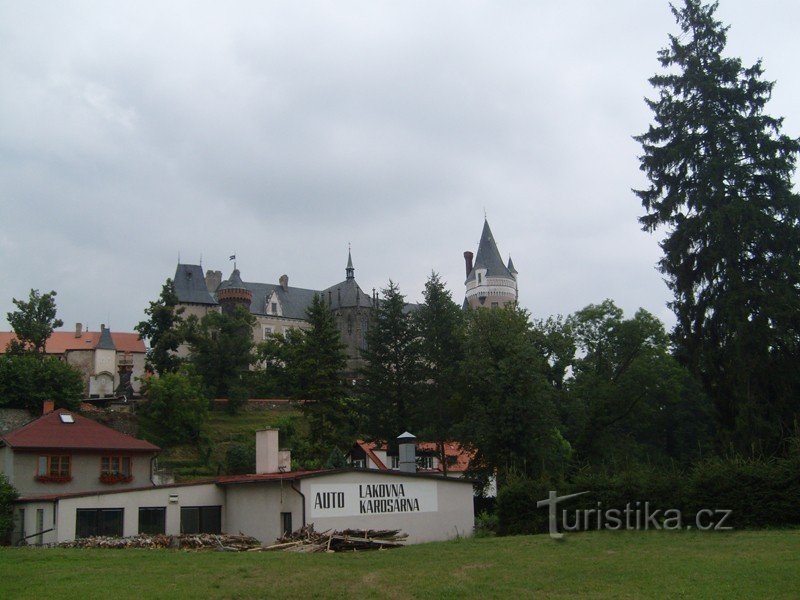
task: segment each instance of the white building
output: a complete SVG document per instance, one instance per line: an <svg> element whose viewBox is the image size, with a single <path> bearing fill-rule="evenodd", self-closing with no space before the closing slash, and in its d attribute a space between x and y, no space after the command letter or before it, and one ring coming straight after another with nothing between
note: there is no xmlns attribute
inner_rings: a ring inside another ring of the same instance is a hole
<svg viewBox="0 0 800 600"><path fill-rule="evenodd" d="M445 478L437 475L372 470L346 469L290 472L287 457L279 450L277 429L257 432L257 474L221 477L206 482L102 491L24 496L17 501L15 540L30 536L29 543L50 544L93 535L131 536L140 533L245 533L268 545L284 533L310 523L319 531L331 529L399 529L408 534L408 543L442 540L471 534L474 520L472 484L469 480Z"/></svg>

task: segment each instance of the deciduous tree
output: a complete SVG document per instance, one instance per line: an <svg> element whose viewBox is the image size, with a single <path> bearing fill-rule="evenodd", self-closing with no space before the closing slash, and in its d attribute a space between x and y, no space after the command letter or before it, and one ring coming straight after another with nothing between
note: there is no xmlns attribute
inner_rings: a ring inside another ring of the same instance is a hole
<svg viewBox="0 0 800 600"><path fill-rule="evenodd" d="M184 340L184 332L182 328L182 315L184 308L178 306L178 298L173 281L168 278L163 286L158 300L149 303L149 307L144 310L148 319L137 324L135 328L142 338L148 340L150 347L147 354L147 365L149 369L160 374L174 372L180 367L182 361L177 354L178 348Z"/></svg>
<svg viewBox="0 0 800 600"><path fill-rule="evenodd" d="M44 355L47 341L55 329L63 325L63 321L56 318L55 290L41 295L38 290L31 289L28 301L13 299L11 300L18 310L7 313L7 318L16 335L16 339L9 343L8 351L17 353L26 351L40 355Z"/></svg>

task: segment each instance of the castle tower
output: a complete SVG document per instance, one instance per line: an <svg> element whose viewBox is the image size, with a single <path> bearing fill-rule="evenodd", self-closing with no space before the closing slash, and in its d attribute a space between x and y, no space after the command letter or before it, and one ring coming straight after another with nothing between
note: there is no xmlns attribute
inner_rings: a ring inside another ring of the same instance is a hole
<svg viewBox="0 0 800 600"><path fill-rule="evenodd" d="M242 280L238 269L235 267L229 279L221 283L217 289L217 300L223 312L227 314L232 314L235 310L236 306L242 306L249 311L252 301L252 292L246 288Z"/></svg>
<svg viewBox="0 0 800 600"><path fill-rule="evenodd" d="M345 351L348 357L347 367L348 373L356 373L365 363L360 352L366 348L366 337L373 311L373 298L363 292L355 280L353 263L350 251L348 255L345 280L322 291L322 298L328 305L333 314L341 335L341 340L345 347Z"/></svg>
<svg viewBox="0 0 800 600"><path fill-rule="evenodd" d="M473 253L468 251L464 253L467 278L465 282L466 290L465 305L472 309L480 307L495 308L518 301L517 272L510 257L507 265L503 262L487 220L485 220L479 246L473 262Z"/></svg>

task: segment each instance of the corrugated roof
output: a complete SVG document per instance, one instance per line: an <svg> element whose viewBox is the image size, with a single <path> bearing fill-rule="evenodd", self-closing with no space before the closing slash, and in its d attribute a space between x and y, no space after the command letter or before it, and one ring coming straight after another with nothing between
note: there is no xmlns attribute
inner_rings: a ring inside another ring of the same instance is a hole
<svg viewBox="0 0 800 600"><path fill-rule="evenodd" d="M82 450L115 450L131 452L158 452L160 448L149 442L132 437L65 409L58 409L0 437L0 441L14 449L31 450L35 449ZM61 415L72 415L74 422L66 423L62 421Z"/></svg>
<svg viewBox="0 0 800 600"><path fill-rule="evenodd" d="M468 275L466 281L474 280L476 276L476 269L483 268L487 269L486 277L505 277L512 278L510 271L503 262L487 220L485 220L483 229L472 271Z"/></svg>
<svg viewBox="0 0 800 600"><path fill-rule="evenodd" d="M218 304L208 291L201 265L179 264L177 266L174 280L175 290L180 303L185 303L211 305Z"/></svg>
<svg viewBox="0 0 800 600"><path fill-rule="evenodd" d="M74 331L55 331L47 341L45 350L47 354L61 355L68 351L83 350L92 350L96 348L101 339L101 332L83 331L80 337L75 337ZM145 353L146 349L144 342L137 333L127 333L109 332L114 346L118 352ZM0 332L0 354L5 353L8 343L17 338L13 332Z"/></svg>

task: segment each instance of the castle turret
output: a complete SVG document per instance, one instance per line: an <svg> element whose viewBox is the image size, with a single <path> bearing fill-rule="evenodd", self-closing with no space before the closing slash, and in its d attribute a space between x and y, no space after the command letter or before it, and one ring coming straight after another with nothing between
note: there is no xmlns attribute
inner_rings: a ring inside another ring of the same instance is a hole
<svg viewBox="0 0 800 600"><path fill-rule="evenodd" d="M503 262L487 220L485 220L483 229L477 252L472 265L472 252L465 252L465 261L468 274L465 282L466 290L466 304L471 308L485 307L496 308L517 301L518 296L517 277L517 272L510 258L507 267Z"/></svg>
<svg viewBox="0 0 800 600"><path fill-rule="evenodd" d="M235 268L229 279L221 283L217 290L217 300L223 312L227 314L232 314L235 310L236 306L242 306L249 311L252 301L252 293L244 284L241 278L239 270Z"/></svg>

